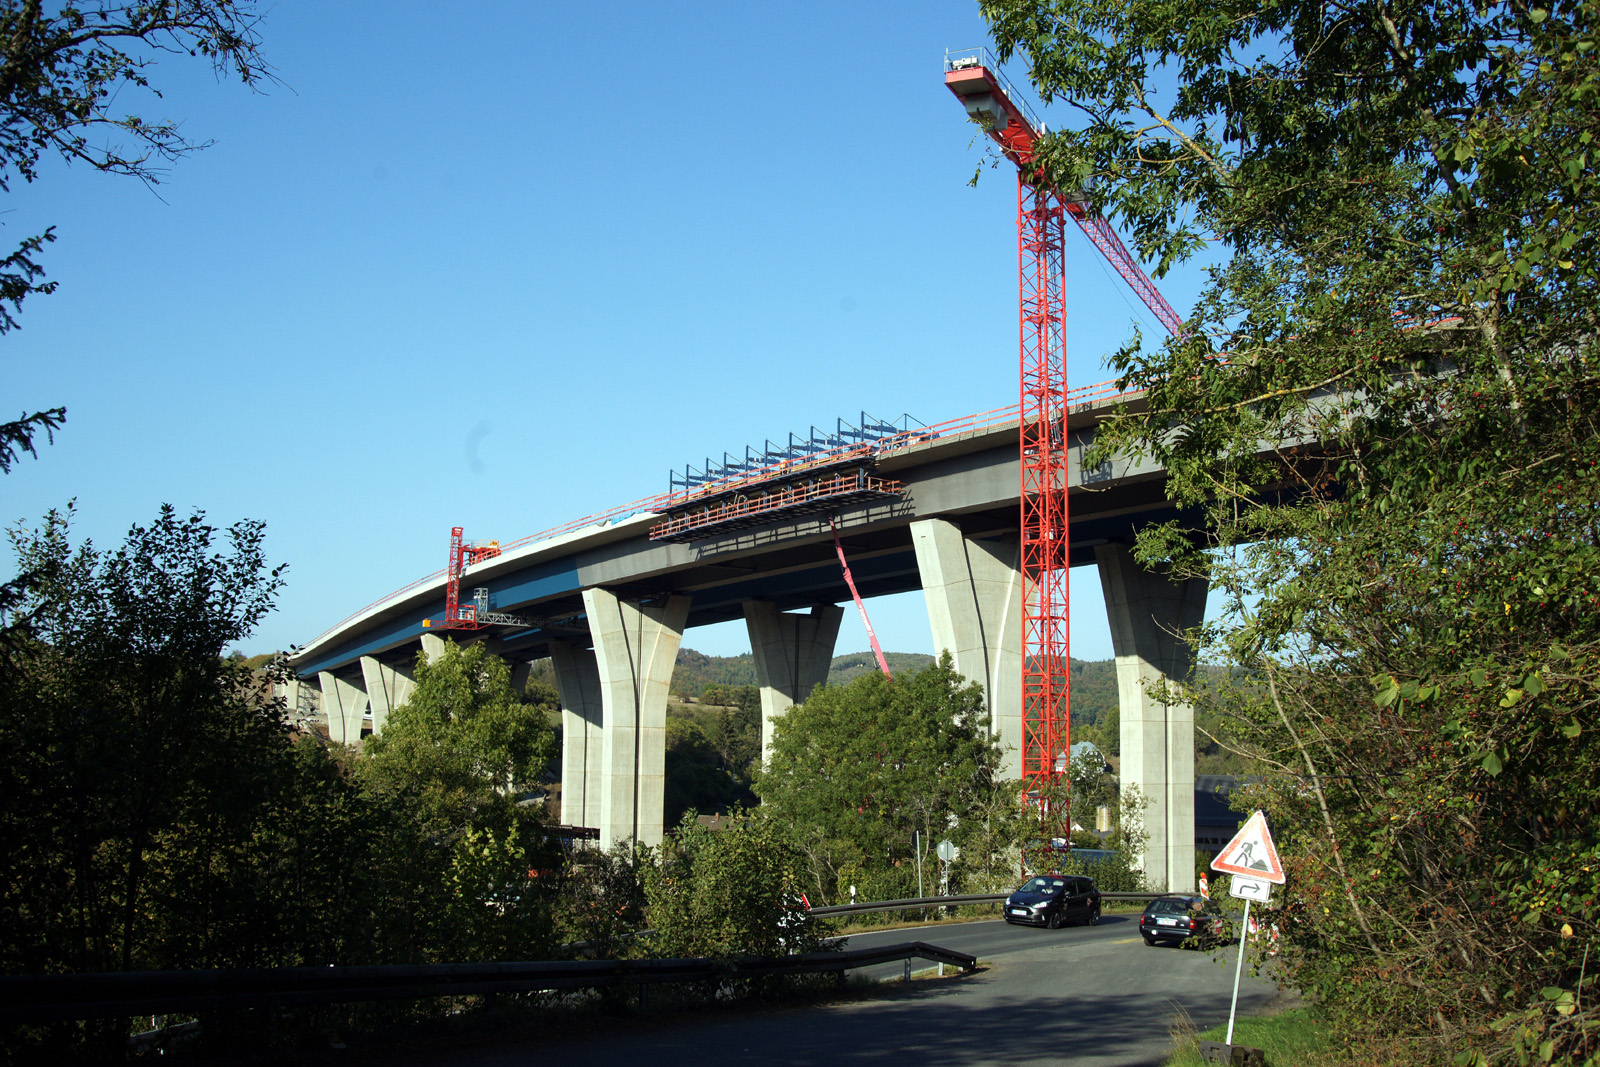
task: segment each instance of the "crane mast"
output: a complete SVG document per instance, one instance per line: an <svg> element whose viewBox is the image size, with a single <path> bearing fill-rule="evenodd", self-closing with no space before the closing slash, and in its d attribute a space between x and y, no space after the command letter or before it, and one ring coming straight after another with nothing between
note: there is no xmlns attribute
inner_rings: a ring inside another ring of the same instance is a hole
<svg viewBox="0 0 1600 1067"><path fill-rule="evenodd" d="M1045 130L984 48L946 55L945 83L1017 169L1020 420L1019 444L1022 607L1022 802L1038 814L1044 841L1071 836L1065 785L1070 751L1070 647L1068 451L1066 350L1065 222L1070 216L1169 331L1176 332L1181 322L1103 217L1090 215L1083 202L1033 175L1034 152Z"/></svg>

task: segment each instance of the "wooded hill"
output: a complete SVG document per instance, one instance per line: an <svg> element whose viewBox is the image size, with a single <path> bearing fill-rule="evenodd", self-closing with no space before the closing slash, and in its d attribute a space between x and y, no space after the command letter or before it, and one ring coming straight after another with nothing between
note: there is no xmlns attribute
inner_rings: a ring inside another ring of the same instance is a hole
<svg viewBox="0 0 1600 1067"><path fill-rule="evenodd" d="M1073 659L1070 703L1074 741L1092 741L1108 756L1120 754L1120 718L1115 660L1087 661ZM725 657L710 656L692 649L681 648L675 668L670 690L682 700L702 701L709 686L754 686L757 678L751 653ZM1219 724L1201 713L1197 724L1201 730L1196 737L1196 772L1217 774L1240 773L1243 765L1205 736L1217 733ZM870 650L833 657L828 678L829 686L848 682L861 675L878 669ZM935 660L928 654L885 652L885 658L894 674L926 667ZM1201 673L1213 682L1220 681L1220 668L1201 666ZM725 694L717 693L714 699L727 699Z"/></svg>
<svg viewBox="0 0 1600 1067"><path fill-rule="evenodd" d="M1118 699L1114 661L1089 661L1073 660L1072 703L1074 728L1089 727L1094 736L1084 736L1105 748L1106 744L1099 736L1107 722L1116 726ZM757 684L753 656L749 653L724 657L712 656L687 648L680 648L671 684L671 691L684 700L699 701L709 686L744 686ZM878 669L872 652L864 651L833 657L827 681L829 685L839 685ZM894 674L923 668L934 662L934 657L928 654L887 652L885 658ZM1113 728L1109 751L1114 754L1117 747Z"/></svg>

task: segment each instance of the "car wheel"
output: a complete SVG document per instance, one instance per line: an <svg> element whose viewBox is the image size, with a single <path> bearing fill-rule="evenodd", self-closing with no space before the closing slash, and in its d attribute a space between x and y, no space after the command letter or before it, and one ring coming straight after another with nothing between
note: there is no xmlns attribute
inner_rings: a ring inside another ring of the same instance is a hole
<svg viewBox="0 0 1600 1067"><path fill-rule="evenodd" d="M1060 910L1049 916L1047 922L1048 928L1054 930L1060 929L1063 923L1063 914Z"/></svg>
<svg viewBox="0 0 1600 1067"><path fill-rule="evenodd" d="M1145 944L1150 947L1155 947L1158 941L1154 938L1149 936L1145 936L1144 939Z"/></svg>
<svg viewBox="0 0 1600 1067"><path fill-rule="evenodd" d="M1094 926L1099 924L1101 916L1101 909L1097 907L1090 912L1088 920L1089 925Z"/></svg>

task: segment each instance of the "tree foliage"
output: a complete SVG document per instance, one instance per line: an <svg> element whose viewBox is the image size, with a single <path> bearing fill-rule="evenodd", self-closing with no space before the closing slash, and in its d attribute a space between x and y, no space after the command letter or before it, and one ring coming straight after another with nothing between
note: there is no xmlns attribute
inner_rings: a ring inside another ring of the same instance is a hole
<svg viewBox="0 0 1600 1067"><path fill-rule="evenodd" d="M245 637L268 610L281 580L279 571L264 572L260 524L241 523L222 533L196 515L182 520L167 506L150 526L133 526L123 546L110 554L69 543L69 513L51 513L38 531L13 530L12 543L24 570L36 575L19 610L30 620L31 634L0 657L0 704L5 806L0 816L5 924L4 967L16 971L102 970L248 959L264 947L238 928L250 926L248 902L230 898L221 869L249 861L255 826L270 803L271 790L261 775L266 749L281 744L282 714L254 691L248 672L221 657L226 646ZM197 908L211 921L188 925L185 914ZM219 533L230 547L216 550Z"/></svg>
<svg viewBox="0 0 1600 1067"><path fill-rule="evenodd" d="M1255 800L1268 806L1293 868L1282 925L1292 978L1372 1042L1402 1041L1409 1063L1432 1056L1577 1062L1594 1053L1590 951L1600 927L1600 845L1594 826L1600 583L1600 449L1596 443L1596 169L1589 157L1599 128L1596 6L1582 3L1210 3L1146 0L1108 6L1073 0L990 0L982 4L1002 53L1025 56L1041 94L1075 106L1082 122L1051 137L1041 158L1042 173L1128 225L1139 247L1166 267L1204 248L1221 255L1182 335L1151 351L1137 337L1116 358L1124 386L1145 390L1145 411L1127 410L1096 446L1150 455L1169 470L1168 495L1205 512L1203 528L1157 527L1140 538L1140 558L1208 575L1233 605L1233 621L1199 635L1238 672L1239 686L1202 686L1201 699L1236 723L1237 745L1279 772Z"/></svg>
<svg viewBox="0 0 1600 1067"><path fill-rule="evenodd" d="M810 860L808 887L822 899L837 899L838 885L861 884L868 871L883 883L873 893L916 890L914 830L925 871L934 871L933 847L942 836L995 831L996 820L979 816L994 799L1000 751L990 737L982 691L957 675L947 654L935 665L891 679L879 674L864 675L845 685L822 687L776 721L771 754L754 787L766 809L798 829ZM975 848L968 862L983 863ZM1009 803L1017 804L1014 783Z"/></svg>
<svg viewBox="0 0 1600 1067"><path fill-rule="evenodd" d="M289 677L281 657L260 670L227 650L246 640L282 586L282 569L266 568L261 524L246 521L223 531L167 507L148 525L135 525L114 552L71 542L70 513L52 513L38 530L13 530L12 542L25 574L8 639L0 648L0 908L0 970L11 974L525 959L551 956L564 867L532 809L517 806L511 791L536 776L554 749L543 710L511 699L505 665L477 650L456 650L423 675L414 707L397 713L394 739L380 760L291 729L272 685ZM5 1034L6 1055L59 1062L90 1044L101 1055L126 1054L126 1019L31 1028Z"/></svg>
<svg viewBox="0 0 1600 1067"><path fill-rule="evenodd" d="M730 759L729 746L722 743L730 734L719 728L725 724L720 714L708 724L701 717L668 716L665 761L664 819L674 825L690 810L718 815L754 802L749 786L754 763L759 756L759 735L751 743L747 735L735 735L739 746ZM733 709L719 709L724 715Z"/></svg>
<svg viewBox="0 0 1600 1067"><path fill-rule="evenodd" d="M662 848L659 858L642 866L652 954L666 958L701 957L728 959L746 955L771 956L822 949L825 925L810 914L799 897L806 857L794 838L794 829L773 813L735 811L720 831L700 826L690 812Z"/></svg>
<svg viewBox="0 0 1600 1067"><path fill-rule="evenodd" d="M255 0L89 0L83 3L47 5L35 0L0 0L0 191L10 193L17 178L29 184L39 177L41 159L50 154L109 173L134 177L152 186L161 182L164 165L206 145L185 137L177 121L147 119L120 107L145 91L158 98L149 73L161 55L204 56L220 75L229 74L252 86L271 76L259 50ZM21 240L14 251L0 260L0 335L16 328L21 305L28 296L53 292L39 257L45 245L55 240L54 226ZM36 434L52 435L66 415L59 406L0 424L0 473L7 472L23 451L34 455Z"/></svg>
<svg viewBox="0 0 1600 1067"><path fill-rule="evenodd" d="M643 855L628 841L605 851L594 848L574 850L559 869L557 931L563 945L580 946L581 955L594 958L627 958L641 950L635 933L644 928L646 899L642 876Z"/></svg>
<svg viewBox="0 0 1600 1067"><path fill-rule="evenodd" d="M549 891L530 883L529 870L554 871L560 862L544 833L542 814L517 802L520 795L536 783L555 754L556 742L543 705L525 703L511 686L509 666L479 643L462 646L448 640L440 657L417 656L414 688L408 699L393 710L381 733L368 738L352 764L369 802L394 816L390 842L398 884L415 894L413 906L422 905L429 927L411 954L439 960L530 958L552 951L555 923Z"/></svg>
<svg viewBox="0 0 1600 1067"><path fill-rule="evenodd" d="M463 646L446 641L443 654L432 661L420 652L415 663L415 687L407 700L393 710L381 733L366 740L361 770L371 789L390 794L410 792L421 806L424 821L433 833L454 836L470 825L496 822L508 833L508 813L517 794L535 784L556 752L555 735L541 706L524 703L511 686L509 665L488 653L482 642Z"/></svg>

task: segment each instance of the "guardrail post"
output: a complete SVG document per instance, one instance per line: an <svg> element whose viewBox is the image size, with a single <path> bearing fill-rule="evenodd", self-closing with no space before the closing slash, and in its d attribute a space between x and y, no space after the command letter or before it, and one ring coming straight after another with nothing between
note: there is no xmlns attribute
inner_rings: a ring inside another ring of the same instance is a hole
<svg viewBox="0 0 1600 1067"><path fill-rule="evenodd" d="M909 956L904 962L904 971L903 980L909 982L911 978L911 962Z"/></svg>
<svg viewBox="0 0 1600 1067"><path fill-rule="evenodd" d="M649 987L647 983L641 982L638 987L638 1007L641 1012L648 1011L649 1005L648 991Z"/></svg>

